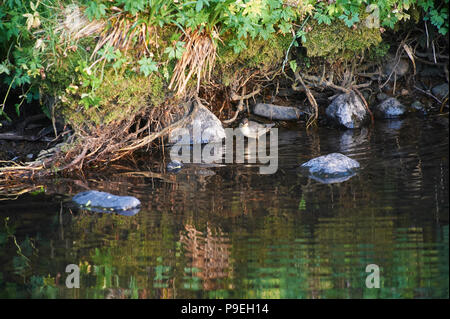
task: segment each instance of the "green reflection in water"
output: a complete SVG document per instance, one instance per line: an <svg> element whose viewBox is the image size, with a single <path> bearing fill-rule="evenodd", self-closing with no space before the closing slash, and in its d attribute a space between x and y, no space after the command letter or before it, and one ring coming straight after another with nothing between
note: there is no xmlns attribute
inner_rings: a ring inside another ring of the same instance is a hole
<svg viewBox="0 0 450 319"><path fill-rule="evenodd" d="M75 216L64 241L47 245L49 239L27 237L18 241L10 228L2 227L0 241L2 268L0 275L0 297L17 298L217 298L411 298L448 297L448 224L435 231L432 225L425 227L398 227L399 219L390 217L370 217L363 220L347 218L323 218L313 225L300 225L294 217L269 215L253 220L253 225L245 230L232 222L228 227L233 230L226 232L217 226L185 224L180 226L169 213L161 216L144 213L132 218L116 215L88 216ZM65 266L70 263L79 264L81 274L80 289L65 289ZM367 264L380 265L381 289L369 289L365 286ZM101 238L101 247L91 247L92 237L104 234ZM43 256L53 255L52 261L42 264ZM426 241L435 232L437 237L434 242ZM47 248L53 246L53 253Z"/></svg>
<svg viewBox="0 0 450 319"><path fill-rule="evenodd" d="M191 173L188 166L176 175L164 175L162 180L142 176L153 168L140 169L138 177L126 178L115 175L79 181L55 183L53 192L46 188L48 195L36 194L0 205L0 297L5 298L449 298L448 159L448 125L428 130L433 124L428 120L407 121L401 129L377 126L371 134L354 132L345 132L321 130L313 134L287 133L285 142L280 131L280 170L271 176L256 175L257 168L237 165L209 170L209 174ZM92 189L104 190L120 195L134 195L142 201L143 207L137 215L129 217L113 214L96 214L83 211L73 212L50 194L72 194L85 189L76 185L85 183ZM348 181L337 185L322 185L298 174L294 167L313 156L334 152L336 148L361 162L363 170ZM68 289L65 285L67 264L77 264L80 268L80 289ZM381 289L370 289L365 286L368 264L377 264L380 269Z"/></svg>

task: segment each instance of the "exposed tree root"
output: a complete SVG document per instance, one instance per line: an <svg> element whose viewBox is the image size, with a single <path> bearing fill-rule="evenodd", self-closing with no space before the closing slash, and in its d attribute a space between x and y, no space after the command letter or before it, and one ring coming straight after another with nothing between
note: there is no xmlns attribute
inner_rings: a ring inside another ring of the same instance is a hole
<svg viewBox="0 0 450 319"><path fill-rule="evenodd" d="M299 72L295 73L296 80L298 80L302 85L306 93L308 100L313 108L314 112L314 113L308 120L307 125L306 123L306 128L309 128L312 124L316 122L318 117L318 105L313 95L310 90L305 84Z"/></svg>
<svg viewBox="0 0 450 319"><path fill-rule="evenodd" d="M72 144L68 145L69 150L65 152L61 151L62 145L45 154L37 160L20 165L15 163L3 163L12 165L0 167L0 185L6 185L15 180L23 180L51 175L58 172L66 173L76 169L81 169L86 165L92 163L109 163L117 160L149 144L166 135L172 130L183 125L192 118L201 103L197 96L193 102L184 103L184 113L179 120L174 122L170 119L174 116L180 116L180 108L172 107L171 114L162 110L166 108L161 108L158 118L148 118L149 111L138 114L127 120L104 127L86 129L78 128ZM145 125L138 125L135 123L142 123L145 118ZM164 128L160 128L164 122L168 123ZM158 126L151 122L156 121Z"/></svg>

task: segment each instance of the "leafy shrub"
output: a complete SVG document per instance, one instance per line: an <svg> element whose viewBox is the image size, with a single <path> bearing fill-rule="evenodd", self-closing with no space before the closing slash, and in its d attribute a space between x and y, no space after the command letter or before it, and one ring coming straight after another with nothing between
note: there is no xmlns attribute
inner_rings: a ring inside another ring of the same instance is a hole
<svg viewBox="0 0 450 319"><path fill-rule="evenodd" d="M169 81L175 63L182 56L186 43L180 40L183 34L198 30L210 36L219 47L231 49L237 56L250 48L251 41L264 41L279 36L291 39L293 45L306 45L312 55L334 54L338 51L358 50L379 41L378 31L373 31L374 39L365 38L369 45L353 40L326 48L327 40L314 33L318 30L334 30L338 28L345 34L361 33L370 21L372 27L393 28L399 23L419 14L444 36L448 31L448 0L222 0L77 0L36 0L32 1L14 0L1 0L0 11L0 80L6 87L6 95L12 90L21 90L22 102L39 98L40 89L49 87L49 82L61 87L62 94L75 94L86 108L99 105L99 98L96 94L106 70L113 69L116 75L155 76ZM93 34L86 41L92 45L83 44L81 40L62 36L65 14L63 8L76 5L89 21L102 21L103 32ZM96 36L119 26L124 30L120 36L129 38L127 49L122 47L106 46L92 54ZM4 102L0 106L0 115L7 117ZM132 46L139 41L145 44L140 51ZM15 105L18 114L22 103ZM62 81L54 75L67 78ZM81 87L75 92L71 87Z"/></svg>

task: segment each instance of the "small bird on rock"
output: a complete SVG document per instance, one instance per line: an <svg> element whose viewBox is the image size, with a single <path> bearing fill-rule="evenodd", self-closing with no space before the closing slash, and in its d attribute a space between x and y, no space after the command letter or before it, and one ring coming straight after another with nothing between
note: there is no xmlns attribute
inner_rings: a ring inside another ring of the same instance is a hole
<svg viewBox="0 0 450 319"><path fill-rule="evenodd" d="M244 136L248 137L249 138L258 138L263 135L271 129L275 124L271 123L272 124L263 124L252 121L250 121L246 118L244 118L241 123L239 127Z"/></svg>
<svg viewBox="0 0 450 319"><path fill-rule="evenodd" d="M182 169L183 165L180 161L176 160L174 160L169 163L168 163L166 168L168 172L176 173Z"/></svg>

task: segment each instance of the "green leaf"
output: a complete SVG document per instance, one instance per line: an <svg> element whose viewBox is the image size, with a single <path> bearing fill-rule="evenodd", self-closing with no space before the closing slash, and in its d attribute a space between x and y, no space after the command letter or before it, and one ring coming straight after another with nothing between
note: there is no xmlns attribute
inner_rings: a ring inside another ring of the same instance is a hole
<svg viewBox="0 0 450 319"><path fill-rule="evenodd" d="M105 16L107 7L103 4L101 3L99 4L95 1L90 1L89 5L88 6L85 11L85 13L89 20L92 21L95 17L95 19L99 19Z"/></svg>
<svg viewBox="0 0 450 319"><path fill-rule="evenodd" d="M6 61L1 64L0 65L0 74L4 73L8 75L10 74L10 71L8 67L7 68L7 63Z"/></svg>
<svg viewBox="0 0 450 319"><path fill-rule="evenodd" d="M293 72L296 72L297 68L297 64L296 60L291 60L289 63L291 68Z"/></svg>
<svg viewBox="0 0 450 319"><path fill-rule="evenodd" d="M284 34L289 33L289 32L291 29L291 24L287 22L282 22L284 23L281 23L279 27L280 27L280 31Z"/></svg>
<svg viewBox="0 0 450 319"><path fill-rule="evenodd" d="M316 19L320 25L321 24L323 23L329 25L331 24L331 18L326 15L319 12L316 12L314 16L314 19Z"/></svg>
<svg viewBox="0 0 450 319"><path fill-rule="evenodd" d="M158 71L158 66L156 62L152 60L152 57L146 58L145 57L138 61L138 63L140 66L140 72L144 74L146 77L150 75L153 71L154 72Z"/></svg>

